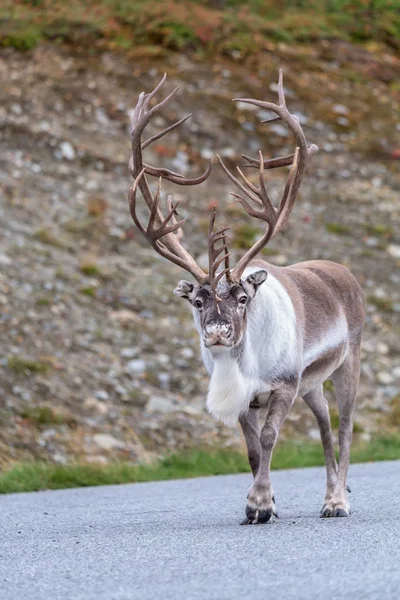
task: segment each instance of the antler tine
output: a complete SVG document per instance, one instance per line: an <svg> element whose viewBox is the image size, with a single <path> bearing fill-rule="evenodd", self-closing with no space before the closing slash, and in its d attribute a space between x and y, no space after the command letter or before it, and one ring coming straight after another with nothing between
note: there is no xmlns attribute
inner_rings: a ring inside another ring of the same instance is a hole
<svg viewBox="0 0 400 600"><path fill-rule="evenodd" d="M226 231L230 229L230 227L222 227L216 231L213 231L216 217L216 210L214 206L211 214L208 233L209 241L209 281L215 304L219 313L220 313L219 304L221 300L217 293L217 287L219 282L225 274L230 281L229 252L227 246L227 240ZM222 262L225 262L225 269L217 274L217 271ZM215 245L222 240L222 245L218 247ZM224 254L220 256L222 252Z"/></svg>
<svg viewBox="0 0 400 600"><path fill-rule="evenodd" d="M207 179L211 172L212 168L212 162L210 158L208 161L208 165L205 172L197 178L186 178L182 175L171 172L166 169L160 169L146 166L146 173L157 176L157 175L161 175L165 179L178 185L182 185L189 186L197 185L203 182Z"/></svg>
<svg viewBox="0 0 400 600"><path fill-rule="evenodd" d="M168 194L167 199L167 205L169 212L173 211L173 213L171 219L172 224L173 224L177 223L176 216L180 215L179 214L176 209L179 203L178 201L174 206L173 202L173 198L171 194ZM181 227L174 232L178 240L182 239L183 235L183 231Z"/></svg>
<svg viewBox="0 0 400 600"><path fill-rule="evenodd" d="M294 152L292 154L280 157L269 159L264 159L264 168L269 169L278 168L286 166L290 166L293 162L294 156ZM259 168L259 159L256 159L247 155L243 154L241 156L248 162L242 166L247 167ZM314 148L318 148L312 143L308 148L310 155L318 151Z"/></svg>
<svg viewBox="0 0 400 600"><path fill-rule="evenodd" d="M224 163L219 155L217 153L217 158L221 167L227 175L231 180L238 187L251 199L257 204L260 204L260 199L253 193L251 188L247 189L245 185L236 178L228 169Z"/></svg>
<svg viewBox="0 0 400 600"><path fill-rule="evenodd" d="M203 283L209 278L197 264L193 258L183 247L180 242L182 235L182 226L186 219L176 220L178 203L173 203L171 196L167 197L168 215L164 218L159 207L161 188L161 180L166 179L180 185L196 185L204 181L210 175L212 165L210 160L205 172L197 178L186 178L171 170L153 167L143 162L142 151L153 142L185 122L190 115L184 117L162 131L154 135L144 142L140 139L151 118L166 105L179 88L175 88L169 95L151 108L149 108L150 103L165 82L166 76L165 74L158 85L148 94L141 93L133 113L130 131L132 154L129 167L134 179L134 184L130 191L129 198L131 215L136 225L154 249L161 255L190 272L198 282ZM150 210L150 217L146 229L140 222L136 213L136 195L139 188ZM157 191L153 196L145 174L159 177Z"/></svg>
<svg viewBox="0 0 400 600"><path fill-rule="evenodd" d="M142 143L142 150L143 150L156 140L159 139L171 131L178 127L186 121L192 116L192 112L190 114L182 118L166 128L160 132L147 139L146 141Z"/></svg>
<svg viewBox="0 0 400 600"><path fill-rule="evenodd" d="M233 100L254 105L274 113L277 116L263 121L269 123L281 120L285 122L295 138L297 147L293 154L281 157L264 160L261 152L258 160L246 155L242 155L247 162L246 167L254 167L259 169L259 185L258 189L243 173L238 167L238 171L243 183L233 176L218 157L220 163L224 171L234 183L238 186L248 199L254 202L258 205L256 210L243 196L234 193L233 195L239 201L250 216L266 222L266 227L263 235L245 254L231 273L232 280L239 281L244 270L249 263L268 242L272 238L281 230L288 220L301 184L304 174L310 158L319 148L312 143L309 147L297 116L290 113L287 108L283 84L283 72L280 68L278 84L278 104L253 99L239 98ZM264 176L264 170L291 165L291 167L285 188L278 209L274 208L267 192ZM262 205L262 209L258 208Z"/></svg>

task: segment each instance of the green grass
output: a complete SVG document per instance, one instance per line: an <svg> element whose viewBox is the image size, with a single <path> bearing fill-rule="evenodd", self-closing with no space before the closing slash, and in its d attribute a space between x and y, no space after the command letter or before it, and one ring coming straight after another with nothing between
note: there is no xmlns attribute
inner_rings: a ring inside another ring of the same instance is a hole
<svg viewBox="0 0 400 600"><path fill-rule="evenodd" d="M18 465L0 474L0 493L26 492L47 489L61 489L65 488L140 482L229 474L249 472L247 457L236 451L224 449L222 450L193 450L180 455L174 454L150 465L143 464L133 465L125 462L113 463L107 466L90 464L60 465L34 462ZM299 443L285 442L278 444L275 450L272 465L274 469L284 469L316 466L325 464L320 443ZM352 462L365 462L400 459L400 435L384 438L377 438L368 443L354 443L352 450Z"/></svg>
<svg viewBox="0 0 400 600"><path fill-rule="evenodd" d="M106 47L112 50L140 52L144 47L150 56L153 49L166 50L227 54L236 57L257 56L260 51L270 49L270 43L314 43L319 40L333 38L358 42L378 41L395 49L400 48L400 21L399 0L306 0L249 0L245 2L234 0L219 2L212 0L114 0L22 0L2 0L0 8L0 45L14 47L21 51L30 50L43 40L77 45L88 48L92 52Z"/></svg>

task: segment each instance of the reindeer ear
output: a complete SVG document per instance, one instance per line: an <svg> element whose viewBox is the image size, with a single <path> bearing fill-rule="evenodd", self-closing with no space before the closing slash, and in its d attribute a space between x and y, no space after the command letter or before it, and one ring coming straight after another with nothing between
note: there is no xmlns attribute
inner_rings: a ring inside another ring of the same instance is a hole
<svg viewBox="0 0 400 600"><path fill-rule="evenodd" d="M174 290L174 294L178 296L189 300L189 301L193 299L195 295L197 290L195 285L185 280L181 280L178 284L178 285Z"/></svg>
<svg viewBox="0 0 400 600"><path fill-rule="evenodd" d="M266 270L262 269L252 273L245 278L241 282L243 287L250 298L254 297L260 285L267 279L268 273Z"/></svg>

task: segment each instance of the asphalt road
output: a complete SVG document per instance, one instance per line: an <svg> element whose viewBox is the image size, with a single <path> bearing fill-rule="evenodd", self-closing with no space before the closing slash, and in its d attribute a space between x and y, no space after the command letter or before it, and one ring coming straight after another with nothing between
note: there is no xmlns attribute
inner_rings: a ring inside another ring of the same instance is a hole
<svg viewBox="0 0 400 600"><path fill-rule="evenodd" d="M349 519L319 519L318 514L322 504L325 475L320 468L272 473L280 519L271 524L240 527L250 475L227 476L189 480L0 496L0 599L5 600L158 600L305 599L398 600L400 596L400 461L352 466L349 479L353 513Z"/></svg>

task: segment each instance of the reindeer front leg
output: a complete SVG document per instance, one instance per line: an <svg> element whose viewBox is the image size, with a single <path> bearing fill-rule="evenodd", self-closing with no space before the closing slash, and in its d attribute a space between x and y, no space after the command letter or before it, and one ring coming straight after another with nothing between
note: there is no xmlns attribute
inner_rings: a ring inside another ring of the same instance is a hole
<svg viewBox="0 0 400 600"><path fill-rule="evenodd" d="M277 441L280 429L295 399L297 392L297 386L288 385L283 388L273 391L270 397L268 410L265 424L261 430L260 439L261 452L260 463L252 486L248 494L246 510L246 520L241 524L248 524L267 523L271 518L273 514L277 515L272 487L270 477L270 468L273 449Z"/></svg>
<svg viewBox="0 0 400 600"><path fill-rule="evenodd" d="M256 477L260 464L261 450L260 436L259 419L259 408L254 408L250 407L247 413L241 415L239 421L246 443L249 463L254 477Z"/></svg>

